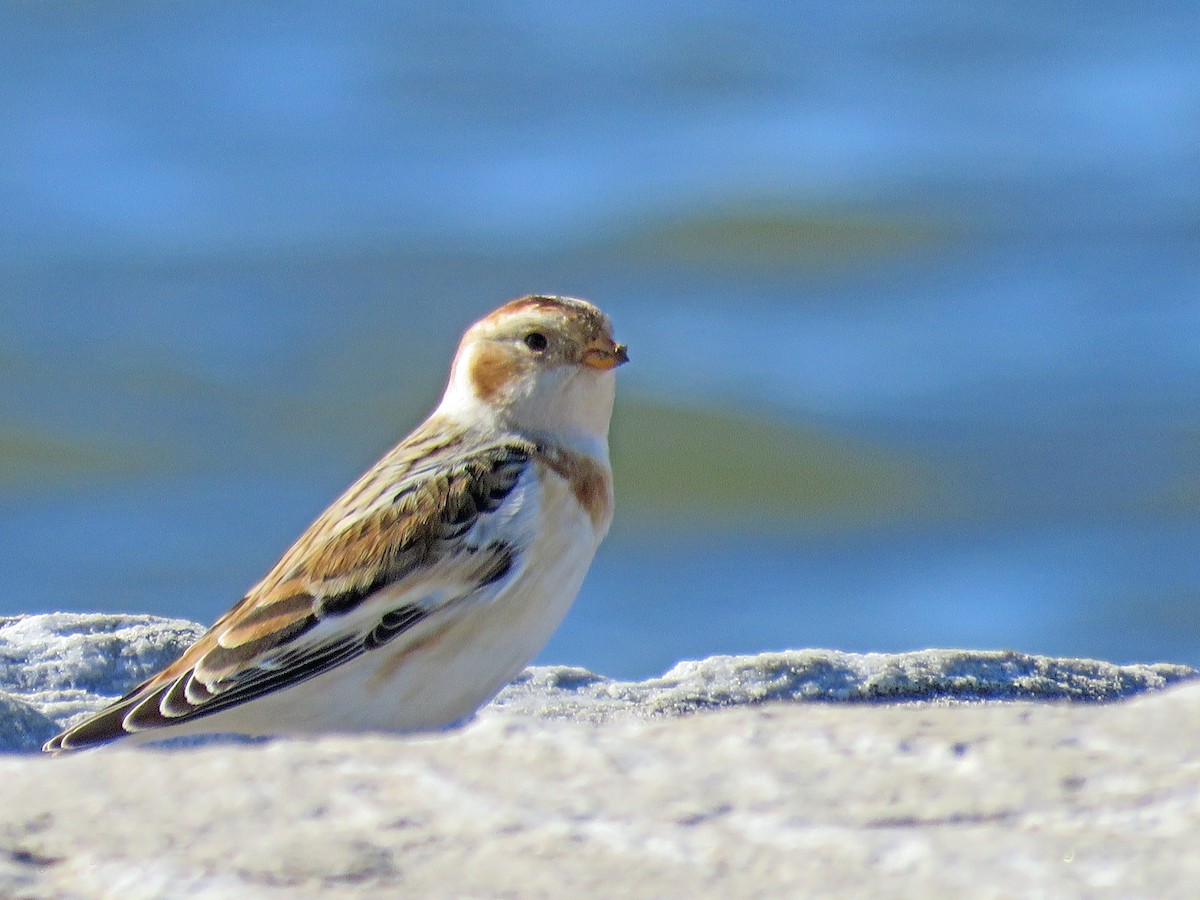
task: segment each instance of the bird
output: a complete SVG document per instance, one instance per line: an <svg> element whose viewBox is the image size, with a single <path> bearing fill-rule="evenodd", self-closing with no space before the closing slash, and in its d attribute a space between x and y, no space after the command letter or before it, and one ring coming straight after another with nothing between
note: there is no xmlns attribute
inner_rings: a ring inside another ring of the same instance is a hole
<svg viewBox="0 0 1200 900"><path fill-rule="evenodd" d="M538 654L570 608L612 519L614 498L607 437L615 396L615 369L628 361L627 345L615 342L610 318L587 300L531 294L508 302L473 324L458 344L444 394L433 412L319 515L260 581L173 662L98 712L48 741L42 749L55 754L121 741L135 744L197 734L292 735L371 732L408 733L442 730L470 718Z"/></svg>

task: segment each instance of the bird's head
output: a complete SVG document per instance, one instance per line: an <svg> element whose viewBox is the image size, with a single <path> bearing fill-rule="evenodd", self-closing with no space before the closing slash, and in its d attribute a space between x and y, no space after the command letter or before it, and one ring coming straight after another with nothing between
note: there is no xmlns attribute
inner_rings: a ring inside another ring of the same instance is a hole
<svg viewBox="0 0 1200 900"><path fill-rule="evenodd" d="M605 448L614 395L615 368L628 360L626 347L613 339L611 322L604 313L587 301L568 297L527 296L506 304L468 328L459 346L439 412L466 424L480 424L515 430L531 437L547 438L587 449L598 443Z"/></svg>

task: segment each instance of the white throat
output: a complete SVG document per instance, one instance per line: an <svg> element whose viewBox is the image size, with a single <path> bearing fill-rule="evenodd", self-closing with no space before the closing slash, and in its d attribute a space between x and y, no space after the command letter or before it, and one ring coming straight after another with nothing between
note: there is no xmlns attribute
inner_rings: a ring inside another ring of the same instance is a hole
<svg viewBox="0 0 1200 900"><path fill-rule="evenodd" d="M608 464L608 433L615 393L615 373L574 365L566 365L531 372L515 380L498 395L486 400L479 396L470 376L472 347L466 347L455 362L448 385L435 413L470 428L481 428L498 433L514 433L529 439L562 445Z"/></svg>

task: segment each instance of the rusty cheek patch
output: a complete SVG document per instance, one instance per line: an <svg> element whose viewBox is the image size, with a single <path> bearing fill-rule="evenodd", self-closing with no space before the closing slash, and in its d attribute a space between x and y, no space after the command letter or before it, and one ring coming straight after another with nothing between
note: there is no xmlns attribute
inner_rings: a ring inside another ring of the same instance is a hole
<svg viewBox="0 0 1200 900"><path fill-rule="evenodd" d="M488 402L495 400L519 372L519 363L515 356L508 348L495 344L484 342L479 345L471 355L469 374L471 383L479 399Z"/></svg>

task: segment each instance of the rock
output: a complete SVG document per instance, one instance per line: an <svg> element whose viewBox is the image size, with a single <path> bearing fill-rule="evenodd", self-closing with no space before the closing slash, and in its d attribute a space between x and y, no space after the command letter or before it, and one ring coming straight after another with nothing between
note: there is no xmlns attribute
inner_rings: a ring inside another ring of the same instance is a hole
<svg viewBox="0 0 1200 900"><path fill-rule="evenodd" d="M787 896L1193 897L1200 861L1192 846L1200 825L1200 768L1192 724L1200 711L1200 688L1188 686L1111 705L1000 703L948 707L769 703L670 719L613 721L604 725L495 716L442 736L419 739L359 737L166 751L115 749L51 759L8 756L0 762L0 896L338 897Z"/></svg>
<svg viewBox="0 0 1200 900"><path fill-rule="evenodd" d="M0 748L6 752L38 751L45 741L57 733L58 728L55 722L30 704L4 691L0 691Z"/></svg>
<svg viewBox="0 0 1200 900"><path fill-rule="evenodd" d="M37 755L0 757L0 897L369 897L754 896L1191 897L1200 872L1193 836L1200 832L1200 755L1195 734L1200 704L1198 673L1183 666L1134 666L973 651L930 651L890 656L796 651L688 662L646 682L618 682L569 667L532 667L465 728L423 737L347 736L163 750L111 747L52 759ZM49 728L72 720L166 663L200 631L190 623L149 618L58 614L0 621L0 738L9 750L29 750Z"/></svg>
<svg viewBox="0 0 1200 900"><path fill-rule="evenodd" d="M599 722L615 717L643 717L689 714L703 709L760 704L773 701L902 702L969 702L991 700L1035 700L1112 701L1199 677L1199 672L1187 666L1166 664L1120 666L1102 661L1031 656L1010 651L933 650L896 654L852 654L826 650L797 650L746 656L715 656L704 660L682 662L661 677L641 682L616 682L582 669L566 667L531 667L499 695L484 714L516 712L532 716Z"/></svg>
<svg viewBox="0 0 1200 900"><path fill-rule="evenodd" d="M0 617L0 689L18 697L62 726L74 723L172 661L205 630L202 626L183 620L147 616L100 614L55 613L42 615ZM5 743L0 750L18 749Z"/></svg>
<svg viewBox="0 0 1200 900"><path fill-rule="evenodd" d="M1120 666L1095 660L1059 659L1001 651L932 650L899 654L852 654L826 650L796 650L682 662L661 677L639 682L614 681L583 669L564 666L530 667L482 713L486 717L519 715L597 723L613 719L684 715L705 709L759 704L773 701L902 702L968 702L988 700L1035 700L1112 701L1200 676L1200 672L1185 666L1166 664ZM205 629L185 620L126 615L56 613L0 618L0 690L62 727L73 724L172 661ZM0 726L0 752L29 748L6 741Z"/></svg>

